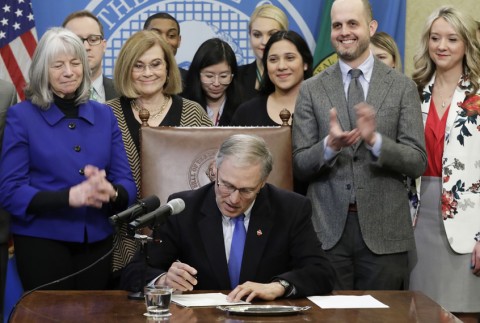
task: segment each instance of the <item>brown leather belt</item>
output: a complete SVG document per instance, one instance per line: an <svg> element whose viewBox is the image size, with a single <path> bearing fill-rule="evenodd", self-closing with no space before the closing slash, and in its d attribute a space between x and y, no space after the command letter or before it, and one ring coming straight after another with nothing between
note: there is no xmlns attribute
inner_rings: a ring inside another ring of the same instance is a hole
<svg viewBox="0 0 480 323"><path fill-rule="evenodd" d="M357 213L357 205L356 203L354 204L349 204L348 208L348 212L351 213Z"/></svg>

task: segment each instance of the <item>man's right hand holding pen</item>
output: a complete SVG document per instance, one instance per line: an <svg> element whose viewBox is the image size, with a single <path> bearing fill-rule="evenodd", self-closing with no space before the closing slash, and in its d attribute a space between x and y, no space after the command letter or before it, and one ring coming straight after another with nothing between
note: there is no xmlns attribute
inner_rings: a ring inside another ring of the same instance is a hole
<svg viewBox="0 0 480 323"><path fill-rule="evenodd" d="M187 264L177 261L172 264L167 273L161 276L155 283L155 285L165 285L181 291L192 291L195 285L197 285L197 276L196 278L197 270Z"/></svg>

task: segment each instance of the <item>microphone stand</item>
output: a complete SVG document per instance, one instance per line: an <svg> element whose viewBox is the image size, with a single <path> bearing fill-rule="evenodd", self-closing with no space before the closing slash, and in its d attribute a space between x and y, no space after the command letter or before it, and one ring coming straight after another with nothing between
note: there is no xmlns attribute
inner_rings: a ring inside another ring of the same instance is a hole
<svg viewBox="0 0 480 323"><path fill-rule="evenodd" d="M140 242L140 249L139 251L142 256L143 253L143 259L144 259L142 268L141 277L142 287L139 292L131 293L128 295L128 299L137 300L144 300L144 294L143 285L146 280L146 273L148 266L148 258L149 260L148 251L148 242L157 243L161 243L159 232L159 226L165 222L165 218L155 219L155 220L151 228L152 230L152 236L142 235L135 232L136 229L128 228L126 233L131 237L133 234L135 240Z"/></svg>
<svg viewBox="0 0 480 323"><path fill-rule="evenodd" d="M135 233L134 238L135 240L140 242L140 254L143 255L143 260L144 258L141 278L142 286L140 291L138 292L131 293L128 295L128 299L137 300L144 300L144 295L143 284L145 283L146 277L146 273L148 265L148 242L153 240L152 238L146 235L142 235Z"/></svg>
<svg viewBox="0 0 480 323"><path fill-rule="evenodd" d="M153 240L153 238L146 235L142 235L135 232L135 230L131 230L128 228L126 223L122 224L115 223L115 230L117 234L122 233L121 225L125 225L125 237L131 239L135 239L136 243L138 241L140 245L139 250L140 254L143 259L143 264L141 274L141 282L142 286L139 292L133 292L127 295L128 299L135 300L144 300L144 294L143 285L146 279L146 273L148 266L148 242Z"/></svg>

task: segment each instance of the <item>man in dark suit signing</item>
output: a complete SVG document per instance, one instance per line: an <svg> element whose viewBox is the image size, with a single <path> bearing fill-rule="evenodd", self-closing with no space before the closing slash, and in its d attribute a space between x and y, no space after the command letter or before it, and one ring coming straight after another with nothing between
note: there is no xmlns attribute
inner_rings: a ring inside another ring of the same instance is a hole
<svg viewBox="0 0 480 323"><path fill-rule="evenodd" d="M185 201L185 210L169 219L159 230L162 243L149 246L150 266L156 267L161 275L153 282L158 285L167 285L182 291L193 290L232 290L228 296L228 300L254 299L272 300L279 297L300 297L329 293L333 286L333 270L314 232L311 220L311 205L308 199L298 194L280 189L265 182L272 168L273 159L263 139L249 135L233 135L222 144L216 156L216 181L196 190L173 194L169 199L180 198ZM230 274L239 240L236 231L241 222L241 230L246 230L245 242L242 246L239 275L236 281L232 282L234 274Z"/></svg>
<svg viewBox="0 0 480 323"><path fill-rule="evenodd" d="M319 238L331 261L336 273L335 289L402 289L408 276L407 251L415 247L407 193L403 181L403 175L415 178L421 176L426 166L426 154L419 97L414 83L405 76L388 67L372 55L369 48L370 38L376 31L377 22L373 20L371 7L368 0L335 0L331 10L331 41L340 61L302 84L295 108L295 121L293 125L293 139L294 171L297 177L310 182L307 195L312 200L314 225Z"/></svg>

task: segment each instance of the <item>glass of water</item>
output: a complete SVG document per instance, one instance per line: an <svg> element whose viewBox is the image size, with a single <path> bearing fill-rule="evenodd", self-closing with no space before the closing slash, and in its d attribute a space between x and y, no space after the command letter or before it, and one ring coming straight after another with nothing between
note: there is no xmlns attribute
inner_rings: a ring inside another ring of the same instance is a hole
<svg viewBox="0 0 480 323"><path fill-rule="evenodd" d="M169 306L171 301L171 297L173 290L173 288L166 286L145 286L144 289L145 303L148 313L144 313L148 316L163 317L172 315L169 312Z"/></svg>

